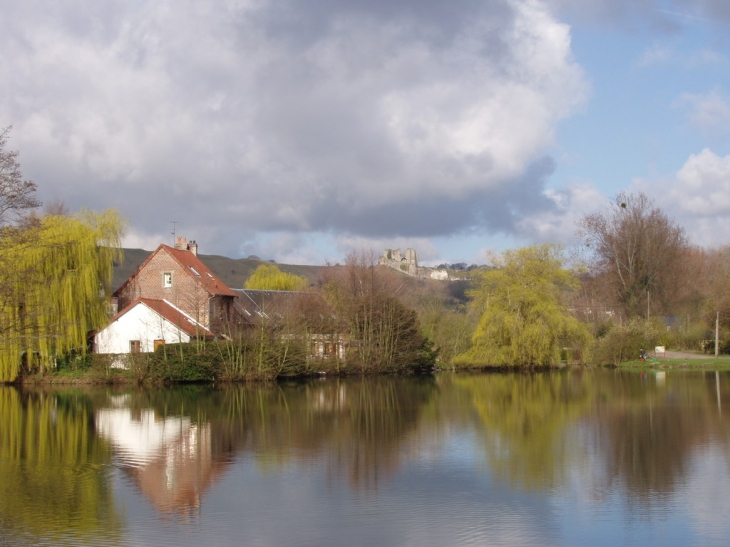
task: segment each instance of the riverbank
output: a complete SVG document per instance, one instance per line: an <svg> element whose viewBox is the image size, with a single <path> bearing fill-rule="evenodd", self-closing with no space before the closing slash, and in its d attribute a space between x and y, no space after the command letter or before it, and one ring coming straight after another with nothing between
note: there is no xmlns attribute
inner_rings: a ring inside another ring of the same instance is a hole
<svg viewBox="0 0 730 547"><path fill-rule="evenodd" d="M657 358L651 357L646 361L633 360L621 363L618 368L633 370L670 370L674 369L689 370L714 370L725 371L730 370L730 356L726 355L721 355L717 358L709 355L687 352L671 351L667 351L665 355Z"/></svg>

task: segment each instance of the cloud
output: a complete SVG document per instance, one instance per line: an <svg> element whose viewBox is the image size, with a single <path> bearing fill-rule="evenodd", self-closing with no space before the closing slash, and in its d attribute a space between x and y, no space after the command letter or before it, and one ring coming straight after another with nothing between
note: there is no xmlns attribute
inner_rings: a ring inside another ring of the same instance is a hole
<svg viewBox="0 0 730 547"><path fill-rule="evenodd" d="M728 130L727 127L730 120L730 101L727 96L723 95L719 90L715 89L705 94L697 94L683 93L674 103L674 107L686 107L689 109L688 118L692 125L708 135L717 135L726 134Z"/></svg>
<svg viewBox="0 0 730 547"><path fill-rule="evenodd" d="M638 28L647 27L665 32L674 33L687 26L702 22L724 25L730 21L730 5L724 0L546 0L555 12L568 18L600 25L618 27L634 31Z"/></svg>
<svg viewBox="0 0 730 547"><path fill-rule="evenodd" d="M719 156L709 149L704 149L699 153L690 156L685 163L673 177L651 181L638 179L633 184L633 188L646 192L671 217L684 227L688 235L696 244L704 246L715 246L727 244L727 234L730 229L730 156Z"/></svg>
<svg viewBox="0 0 730 547"><path fill-rule="evenodd" d="M576 235L578 221L585 216L606 208L608 201L607 197L593 185L588 183L582 183L569 186L564 189L556 190L552 189L546 190L545 196L553 203L553 207L532 215L522 220L518 225L519 231L523 238L529 241L544 242L561 242L565 244L571 244L577 242Z"/></svg>
<svg viewBox="0 0 730 547"><path fill-rule="evenodd" d="M673 54L672 49L664 45L658 44L653 44L652 46L643 51L637 60L636 65L641 68L645 68L651 66L665 63L673 59Z"/></svg>
<svg viewBox="0 0 730 547"><path fill-rule="evenodd" d="M20 149L23 170L39 184L42 198L63 197L71 207L118 207L130 220L135 241L166 233L174 220L180 232L201 242L206 234L209 252L232 253L262 233L332 234L374 238L447 236L467 230L514 232L521 218L553 205L541 193L555 163L548 157L557 124L582 104L587 90L583 71L572 61L569 27L556 20L542 3L532 0L457 0L447 5L438 1L268 0L212 3L181 1L99 3L85 0L53 5L31 0L23 3L3 2L4 16L0 26L0 76L4 83L0 109L15 127L12 147Z"/></svg>

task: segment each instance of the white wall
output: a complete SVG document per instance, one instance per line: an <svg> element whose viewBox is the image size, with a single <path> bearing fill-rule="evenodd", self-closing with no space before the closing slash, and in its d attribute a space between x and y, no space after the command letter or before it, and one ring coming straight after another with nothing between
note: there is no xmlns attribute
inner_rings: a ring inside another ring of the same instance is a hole
<svg viewBox="0 0 730 547"><path fill-rule="evenodd" d="M165 340L165 343L186 343L190 342L190 336L139 301L135 306L95 335L95 352L100 353L109 353L113 354L130 353L130 340L140 340L140 352L154 352L154 340L159 339Z"/></svg>

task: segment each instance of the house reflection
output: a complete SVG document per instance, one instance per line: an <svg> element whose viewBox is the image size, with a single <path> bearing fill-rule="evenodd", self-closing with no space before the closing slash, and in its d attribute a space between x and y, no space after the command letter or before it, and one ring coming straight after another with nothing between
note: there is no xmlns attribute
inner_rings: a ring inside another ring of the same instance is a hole
<svg viewBox="0 0 730 547"><path fill-rule="evenodd" d="M158 511L165 514L176 514L186 517L194 516L200 507L203 495L225 471L226 463L213 457L210 423L193 423L189 417L164 417L152 409L134 410L130 408L128 395L112 397L111 407L98 410L96 414L96 428L100 436L108 440L114 446L116 462Z"/></svg>

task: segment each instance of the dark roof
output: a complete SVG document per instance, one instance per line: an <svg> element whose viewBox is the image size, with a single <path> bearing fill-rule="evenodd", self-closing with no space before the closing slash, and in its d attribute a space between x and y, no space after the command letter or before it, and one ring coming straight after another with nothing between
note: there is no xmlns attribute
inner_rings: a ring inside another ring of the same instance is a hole
<svg viewBox="0 0 730 547"><path fill-rule="evenodd" d="M185 271L198 282L207 293L212 296L229 296L234 297L237 295L224 283L194 254L190 251L186 250L177 250L162 243L117 290L115 294L120 293L124 287L134 279L140 271L144 269L154 256L163 251L170 255L181 267Z"/></svg>
<svg viewBox="0 0 730 547"><path fill-rule="evenodd" d="M173 305L165 300L161 300L144 298L139 298L126 307L110 319L110 324L117 320L138 304L143 304L179 328L188 335L209 338L213 338L214 334L202 325Z"/></svg>
<svg viewBox="0 0 730 547"><path fill-rule="evenodd" d="M264 319L270 319L277 322L285 318L299 320L304 320L310 323L315 322L319 324L325 323L334 324L339 322L337 317L331 308L319 294L305 291L281 291L265 290L231 289L239 297L234 300L234 307L241 317L246 321L254 323Z"/></svg>

